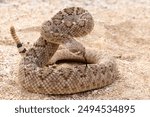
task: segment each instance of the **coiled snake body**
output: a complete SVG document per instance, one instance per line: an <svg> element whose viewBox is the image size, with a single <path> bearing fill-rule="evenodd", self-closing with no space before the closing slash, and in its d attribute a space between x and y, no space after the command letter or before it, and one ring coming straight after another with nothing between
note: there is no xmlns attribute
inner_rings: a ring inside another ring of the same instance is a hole
<svg viewBox="0 0 150 117"><path fill-rule="evenodd" d="M11 34L13 38L17 44L19 51L23 56L19 65L18 81L21 86L29 91L37 93L50 94L71 94L86 91L103 87L110 84L117 79L118 75L117 66L116 68L116 63L113 57L109 56L106 52L102 51L96 52L98 51L90 49L86 49L83 45L74 39L74 37L81 37L86 35L92 31L94 24L93 18L90 13L82 8L78 7L69 7L71 8L66 8L59 12L50 20L43 23L41 30L41 35L38 40L34 43L33 47L28 50L25 49L16 35L14 27L10 27ZM72 65L71 66L69 62L67 65L54 64L60 60L70 60L75 61L80 63ZM64 45L65 49L57 50L60 44ZM87 68L84 63L87 62ZM50 61L51 65L48 64Z"/></svg>

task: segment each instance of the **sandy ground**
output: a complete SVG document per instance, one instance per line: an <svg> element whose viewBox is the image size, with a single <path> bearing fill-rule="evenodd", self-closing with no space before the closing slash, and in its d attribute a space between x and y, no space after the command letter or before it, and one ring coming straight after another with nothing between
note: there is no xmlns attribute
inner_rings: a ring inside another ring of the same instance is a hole
<svg viewBox="0 0 150 117"><path fill-rule="evenodd" d="M20 1L18 0L0 0L0 99L150 99L150 0L66 0L31 0L33 1L27 0ZM39 36L39 32L33 31L22 32L18 29L24 29L29 27L40 26L42 22L51 18L55 13L64 8L70 6L78 6L83 7L91 12L95 20L95 25L94 29L91 34L87 36L80 39L80 40L85 46L93 48L107 50L111 55L115 56L120 74L120 79L115 82L111 85L105 87L101 89L86 92L72 95L47 95L37 94L31 93L21 89L15 82L15 78L17 78L17 74L18 64L21 57L18 52L12 39L9 32L9 27L13 24L16 28L20 39L24 42L27 47L34 43Z"/></svg>

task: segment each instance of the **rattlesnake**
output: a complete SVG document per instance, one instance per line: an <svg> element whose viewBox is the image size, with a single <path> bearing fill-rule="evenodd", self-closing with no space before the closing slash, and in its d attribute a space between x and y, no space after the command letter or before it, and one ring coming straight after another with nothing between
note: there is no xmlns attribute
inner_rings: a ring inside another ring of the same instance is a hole
<svg viewBox="0 0 150 117"><path fill-rule="evenodd" d="M13 38L17 44L19 51L23 56L19 65L18 82L21 86L29 91L37 93L50 94L71 94L86 91L103 87L110 84L118 78L118 72L117 68L116 63L113 57L109 56L106 51L98 51L91 49L86 48L72 37L81 37L86 35L91 32L94 26L94 22L92 17L90 13L86 10L82 8L78 7L70 7L64 9L56 14L52 19L47 21L42 24L41 32L41 36L39 38L29 50L26 50L23 46L16 34L13 26L10 28L11 34ZM67 61L72 60L76 64L66 63L67 64L59 63L55 63L61 60L65 60ZM65 49L58 50L59 45L64 45ZM83 63L87 62L87 66Z"/></svg>

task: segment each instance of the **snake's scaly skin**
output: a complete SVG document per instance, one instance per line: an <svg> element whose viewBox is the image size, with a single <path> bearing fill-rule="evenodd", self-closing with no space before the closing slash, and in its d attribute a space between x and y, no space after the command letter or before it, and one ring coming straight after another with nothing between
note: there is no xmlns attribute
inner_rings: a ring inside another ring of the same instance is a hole
<svg viewBox="0 0 150 117"><path fill-rule="evenodd" d="M71 94L86 91L103 87L110 84L115 81L118 77L118 72L114 58L108 55L107 52L102 51L98 51L90 49L85 49L83 45L74 39L74 37L81 37L86 35L92 31L94 24L93 18L90 13L82 8L78 7L70 7L58 12L52 19L43 23L41 30L41 35L38 40L34 43L33 47L27 50L21 61L19 65L19 70L18 81L21 86L29 91L37 93L50 94ZM80 63L72 64L68 63L64 64L53 64L59 60L69 60L81 62ZM57 50L60 44L64 45L68 49ZM11 28L11 33L14 39L17 37L13 28ZM88 64L87 67L84 63L85 61L85 57ZM48 65L49 61L53 65Z"/></svg>

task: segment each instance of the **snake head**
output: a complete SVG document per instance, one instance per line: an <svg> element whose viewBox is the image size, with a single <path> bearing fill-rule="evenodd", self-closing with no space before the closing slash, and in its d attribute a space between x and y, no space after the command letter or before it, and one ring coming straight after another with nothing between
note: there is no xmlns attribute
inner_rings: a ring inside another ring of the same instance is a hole
<svg viewBox="0 0 150 117"><path fill-rule="evenodd" d="M85 56L85 47L79 42L74 39L70 42L65 43L65 46L69 51L78 56L82 56L81 57Z"/></svg>

